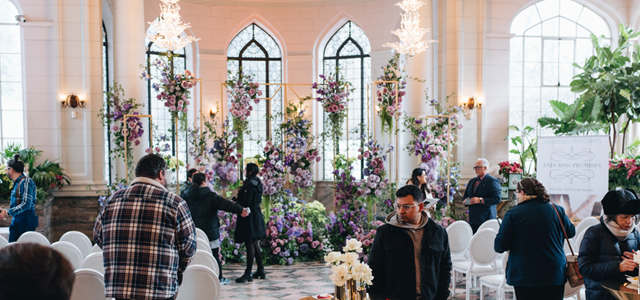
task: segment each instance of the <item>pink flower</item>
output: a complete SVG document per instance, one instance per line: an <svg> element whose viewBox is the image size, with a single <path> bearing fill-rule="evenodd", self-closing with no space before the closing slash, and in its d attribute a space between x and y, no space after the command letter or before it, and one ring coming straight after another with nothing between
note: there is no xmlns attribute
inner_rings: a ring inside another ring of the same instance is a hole
<svg viewBox="0 0 640 300"><path fill-rule="evenodd" d="M302 237L298 237L297 240L298 243L301 244L304 242L304 238Z"/></svg>
<svg viewBox="0 0 640 300"><path fill-rule="evenodd" d="M316 248L320 243L319 241L314 241L311 243L312 247L312 248Z"/></svg>
<svg viewBox="0 0 640 300"><path fill-rule="evenodd" d="M146 153L148 154L152 152L152 148L148 148L145 150L145 154Z"/></svg>
<svg viewBox="0 0 640 300"><path fill-rule="evenodd" d="M307 238L306 238L308 242L312 242L313 240L311 236L307 236Z"/></svg>
<svg viewBox="0 0 640 300"><path fill-rule="evenodd" d="M280 247L278 247L274 249L273 254L277 254L281 251Z"/></svg>
<svg viewBox="0 0 640 300"><path fill-rule="evenodd" d="M339 108L338 107L338 106L334 104L335 105L331 105L331 112L337 112Z"/></svg>

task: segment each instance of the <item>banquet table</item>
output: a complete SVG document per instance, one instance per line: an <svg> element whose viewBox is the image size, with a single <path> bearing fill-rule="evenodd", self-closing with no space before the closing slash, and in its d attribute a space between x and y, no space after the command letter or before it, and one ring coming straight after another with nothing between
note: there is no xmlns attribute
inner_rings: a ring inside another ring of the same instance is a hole
<svg viewBox="0 0 640 300"><path fill-rule="evenodd" d="M603 281L602 286L618 299L621 300L628 300L635 299L640 300L640 295L637 289L634 289L627 287L630 284L626 281L623 282L619 281L608 280L610 281Z"/></svg>

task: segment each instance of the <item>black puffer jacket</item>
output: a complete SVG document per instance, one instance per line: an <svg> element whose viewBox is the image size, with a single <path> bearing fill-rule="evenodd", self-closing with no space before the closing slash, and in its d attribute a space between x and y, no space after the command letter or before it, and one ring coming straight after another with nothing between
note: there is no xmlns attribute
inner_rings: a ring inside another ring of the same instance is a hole
<svg viewBox="0 0 640 300"><path fill-rule="evenodd" d="M250 179L245 181L239 192L236 200L238 204L251 209L249 216L237 219L235 234L235 242L240 243L262 239L266 237L265 222L260 206L262 199L263 188L260 179L256 177Z"/></svg>
<svg viewBox="0 0 640 300"><path fill-rule="evenodd" d="M616 280L621 282L625 282L625 273L619 272L619 265L623 252L637 250L640 243L640 235L637 230L634 230L625 241L619 241L606 226L603 221L603 216L600 224L588 228L581 242L578 261L581 275L583 275L586 289L586 296L587 300L615 300L615 297L601 286L601 282L605 280ZM627 275L638 276L638 268L635 271L626 273Z"/></svg>
<svg viewBox="0 0 640 300"><path fill-rule="evenodd" d="M207 187L196 187L192 185L184 191L181 196L187 203L191 212L191 215L196 227L202 229L207 235L210 241L214 241L220 237L218 210L221 210L237 214L241 214L243 210L243 207L237 204L223 198L213 192ZM242 219L242 217L238 217L238 219Z"/></svg>

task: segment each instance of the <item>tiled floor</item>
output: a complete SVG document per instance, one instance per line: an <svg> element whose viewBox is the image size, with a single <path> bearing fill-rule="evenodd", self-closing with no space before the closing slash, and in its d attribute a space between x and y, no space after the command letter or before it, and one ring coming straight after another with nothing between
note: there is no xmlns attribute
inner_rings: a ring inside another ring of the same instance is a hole
<svg viewBox="0 0 640 300"><path fill-rule="evenodd" d="M334 287L329 278L330 272L330 268L319 262L312 262L310 263L297 263L292 266L270 266L266 267L267 279L263 280L255 279L253 282L240 284L235 282L235 278L240 277L244 272L244 265L233 264L223 267L223 275L231 280L231 284L222 287L222 295L221 299L262 299L266 300L277 299L297 299L322 293L333 293ZM464 280L457 286L455 299L465 299L465 295ZM479 299L479 289L471 291L470 299ZM495 291L491 291L484 299L491 300L495 300ZM511 299L511 293L507 293L507 299Z"/></svg>

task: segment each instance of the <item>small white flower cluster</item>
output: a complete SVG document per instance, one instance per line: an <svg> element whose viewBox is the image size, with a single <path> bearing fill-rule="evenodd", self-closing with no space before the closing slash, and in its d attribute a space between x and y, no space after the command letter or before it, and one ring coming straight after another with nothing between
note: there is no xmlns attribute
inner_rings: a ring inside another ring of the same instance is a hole
<svg viewBox="0 0 640 300"><path fill-rule="evenodd" d="M364 285L372 285L373 276L370 267L365 263L360 262L358 253L362 253L362 243L355 239L349 239L343 248L344 254L337 252L329 252L324 258L327 264L332 266L332 273L329 277L335 285L338 286L344 285L348 280L352 279Z"/></svg>

